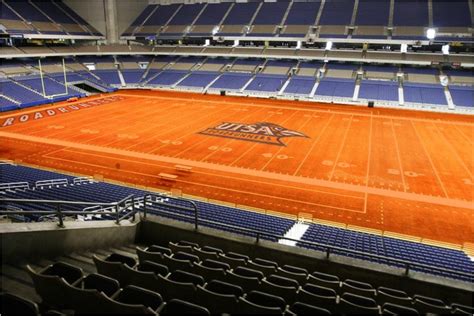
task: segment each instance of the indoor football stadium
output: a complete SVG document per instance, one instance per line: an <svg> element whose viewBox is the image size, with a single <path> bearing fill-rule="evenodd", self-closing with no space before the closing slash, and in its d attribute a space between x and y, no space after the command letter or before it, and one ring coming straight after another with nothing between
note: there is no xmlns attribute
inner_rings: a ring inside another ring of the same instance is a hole
<svg viewBox="0 0 474 316"><path fill-rule="evenodd" d="M471 0L0 0L0 161L1 315L176 314L278 314L283 315L350 314L403 315L474 314L474 8Z"/></svg>

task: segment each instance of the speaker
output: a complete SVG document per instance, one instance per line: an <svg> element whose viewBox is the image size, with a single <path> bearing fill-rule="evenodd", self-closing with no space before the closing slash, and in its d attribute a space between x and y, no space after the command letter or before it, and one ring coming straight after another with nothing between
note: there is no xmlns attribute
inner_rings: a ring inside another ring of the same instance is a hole
<svg viewBox="0 0 474 316"><path fill-rule="evenodd" d="M226 91L225 90L221 90L220 93L221 96L225 96L226 95Z"/></svg>
<svg viewBox="0 0 474 316"><path fill-rule="evenodd" d="M369 108L373 108L374 106L374 101L370 101L369 100L368 105Z"/></svg>

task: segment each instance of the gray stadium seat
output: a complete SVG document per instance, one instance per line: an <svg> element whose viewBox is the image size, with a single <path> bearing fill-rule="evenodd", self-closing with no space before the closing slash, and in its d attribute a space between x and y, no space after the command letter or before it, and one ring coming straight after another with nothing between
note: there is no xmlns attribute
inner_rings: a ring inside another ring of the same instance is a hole
<svg viewBox="0 0 474 316"><path fill-rule="evenodd" d="M371 298L365 297L358 295L350 293L344 293L341 297L339 302L339 306L340 310L343 314L379 314L379 308L376 302Z"/></svg>
<svg viewBox="0 0 474 316"><path fill-rule="evenodd" d="M171 250L173 253L182 252L188 253L192 253L194 252L194 248L190 245L177 243L170 242L169 241L168 246Z"/></svg>
<svg viewBox="0 0 474 316"><path fill-rule="evenodd" d="M231 266L229 264L216 260L205 259L201 264L206 267L211 268L219 268L225 270L230 270L231 268Z"/></svg>
<svg viewBox="0 0 474 316"><path fill-rule="evenodd" d="M232 270L235 274L247 277L254 277L259 279L260 280L264 278L264 274L260 271L259 271L245 267L240 266L238 267L237 267Z"/></svg>
<svg viewBox="0 0 474 316"><path fill-rule="evenodd" d="M187 259L179 259L174 257L171 257L167 255L164 255L162 264L166 265L171 272L174 271L178 270L187 271L192 271L193 269L193 265L191 261ZM180 256L180 258L183 258L183 256Z"/></svg>
<svg viewBox="0 0 474 316"><path fill-rule="evenodd" d="M298 285L294 286L282 285L286 282L279 282L280 284L274 283L279 281L278 276L273 276L273 278L264 278L261 284L260 289L265 292L282 297L289 305L295 302L297 293Z"/></svg>
<svg viewBox="0 0 474 316"><path fill-rule="evenodd" d="M259 288L260 284L260 282L258 278L254 277L249 277L238 275L232 272L232 271L228 271L230 272L227 272L227 281L230 283L235 284L241 287L242 287L245 292L248 292Z"/></svg>
<svg viewBox="0 0 474 316"><path fill-rule="evenodd" d="M129 284L127 279L125 278L124 269L125 265L120 262L111 262L100 259L98 256L94 255L92 257L95 265L97 269L98 273L109 277L118 281L122 287Z"/></svg>
<svg viewBox="0 0 474 316"><path fill-rule="evenodd" d="M160 315L175 314L183 315L192 314L206 315L210 315L209 311L204 307L185 301L178 299L172 299L165 304L163 308L159 311Z"/></svg>
<svg viewBox="0 0 474 316"><path fill-rule="evenodd" d="M239 313L242 314L251 314L255 315L266 314L275 314L282 315L282 309L278 307L268 307L257 304L249 301L245 298L240 298L239 303Z"/></svg>
<svg viewBox="0 0 474 316"><path fill-rule="evenodd" d="M307 273L303 272L304 270L299 271L301 272L295 272L299 270L293 269L288 269L288 266L285 266L281 268L278 268L275 274L281 276L292 279L296 280L301 285L305 284L307 281Z"/></svg>
<svg viewBox="0 0 474 316"><path fill-rule="evenodd" d="M118 281L114 279L107 276L95 273L92 273L83 278L82 283L84 289L94 289L99 291L110 297L114 294L120 289L120 285Z"/></svg>
<svg viewBox="0 0 474 316"><path fill-rule="evenodd" d="M143 288L131 285L128 285L122 289L114 295L113 299L119 302L127 304L134 304L143 305L150 308L155 311L160 307L163 302L161 295L153 291L148 290Z"/></svg>
<svg viewBox="0 0 474 316"><path fill-rule="evenodd" d="M152 272L156 274L161 274L159 275L165 276L169 274L169 271L167 266L155 262L149 261L144 261L137 265L137 270L147 272Z"/></svg>
<svg viewBox="0 0 474 316"><path fill-rule="evenodd" d="M275 266L271 265L264 265L260 263L254 262L253 260L249 260L247 263L247 267L261 272L265 275L268 275L272 274L276 272L276 270Z"/></svg>
<svg viewBox="0 0 474 316"><path fill-rule="evenodd" d="M152 245L144 249L145 250L148 252L156 253L160 253L165 254L172 255L172 252L170 248L165 247L157 245Z"/></svg>
<svg viewBox="0 0 474 316"><path fill-rule="evenodd" d="M176 282L185 283L191 283L195 285L195 286L199 285L203 286L205 282L203 277L199 275L184 271L178 270L177 270L173 272L168 276L168 279Z"/></svg>
<svg viewBox="0 0 474 316"><path fill-rule="evenodd" d="M341 292L348 292L366 297L368 297L375 298L376 294L376 290L373 288L371 284L366 283L353 280L349 279L347 279L341 283Z"/></svg>
<svg viewBox="0 0 474 316"><path fill-rule="evenodd" d="M376 299L379 305L383 305L385 303L389 303L408 307L412 307L412 299L406 293L406 292L398 290L385 287L379 287L377 290L377 297Z"/></svg>
<svg viewBox="0 0 474 316"><path fill-rule="evenodd" d="M468 306L460 304L455 303L451 304L452 313L456 313L463 314L461 313L470 314L474 314L474 307L472 306Z"/></svg>
<svg viewBox="0 0 474 316"><path fill-rule="evenodd" d="M157 285L159 290L158 293L160 293L165 301L168 301L174 298L182 299L188 301L193 301L195 295L196 289L195 285L192 283L187 283L177 282L161 276L157 274Z"/></svg>
<svg viewBox="0 0 474 316"><path fill-rule="evenodd" d="M139 260L140 263L145 261L149 261L161 264L165 263L164 262L164 258L165 252L157 251L152 251L146 250L152 248L150 247L146 248L148 249L141 249L140 247L136 247L136 250ZM171 254L171 250L170 252L169 256Z"/></svg>
<svg viewBox="0 0 474 316"><path fill-rule="evenodd" d="M297 315L330 315L331 313L330 311L324 308L315 306L308 304L300 302L296 302L291 306L289 310L292 312Z"/></svg>
<svg viewBox="0 0 474 316"><path fill-rule="evenodd" d="M227 264L232 268L236 268L238 266L245 266L247 261L241 258L234 258L224 254L220 254L219 257L219 261L223 262Z"/></svg>
<svg viewBox="0 0 474 316"><path fill-rule="evenodd" d="M239 301L236 295L228 294L223 294L212 291L206 288L199 286L197 288L195 301L200 303L204 306L209 309L212 314L220 314L224 313L231 314L235 314L239 313Z"/></svg>
<svg viewBox="0 0 474 316"><path fill-rule="evenodd" d="M332 289L319 286L308 283L301 288L298 292L297 297L297 301L311 305L321 306L333 313L337 313L337 293Z"/></svg>
<svg viewBox="0 0 474 316"><path fill-rule="evenodd" d="M75 266L67 263L61 262L56 262L42 269L39 273L45 275L51 275L58 276L66 280L70 284L74 284L80 280L83 276L83 272L81 268Z"/></svg>
<svg viewBox="0 0 474 316"><path fill-rule="evenodd" d="M104 260L108 262L117 262L122 263L130 267L134 267L135 266L137 262L136 261L133 257L128 256L115 253L111 253L113 254L108 255Z"/></svg>
<svg viewBox="0 0 474 316"><path fill-rule="evenodd" d="M206 289L215 293L229 295L233 295L237 297L241 297L244 293L243 289L240 286L217 280L213 280L209 282L208 282L205 287Z"/></svg>
<svg viewBox="0 0 474 316"><path fill-rule="evenodd" d="M417 309L419 313L426 314L426 313L443 314L450 313L451 309L450 307L446 306L446 304L441 300L435 298L419 295L414 295L413 300L414 308Z"/></svg>
<svg viewBox="0 0 474 316"><path fill-rule="evenodd" d="M338 293L339 293L340 289L340 281L338 277L333 275L319 272L312 272L314 273L308 275L308 283L309 283L333 289Z"/></svg>
<svg viewBox="0 0 474 316"><path fill-rule="evenodd" d="M30 316L39 315L39 309L36 303L34 302L16 295L9 293L2 292L0 295L0 310L3 315L21 315Z"/></svg>
<svg viewBox="0 0 474 316"><path fill-rule="evenodd" d="M196 263L201 261L199 257L195 255L189 253L178 251L180 252L174 253L173 257L174 259L183 260L188 260L192 263Z"/></svg>
<svg viewBox="0 0 474 316"><path fill-rule="evenodd" d="M208 252L214 252L220 254L224 253L222 249L209 246L206 245L206 246L201 247L200 250Z"/></svg>
<svg viewBox="0 0 474 316"><path fill-rule="evenodd" d="M382 307L382 314L385 315L419 315L418 311L415 309L410 307L404 306L399 305L391 303L384 303Z"/></svg>
<svg viewBox="0 0 474 316"><path fill-rule="evenodd" d="M220 268L210 268L205 266L201 263L198 263L194 265L194 267L193 272L197 274L202 276L206 281L215 280L225 280L226 276L226 273L224 269Z"/></svg>
<svg viewBox="0 0 474 316"><path fill-rule="evenodd" d="M195 248L197 249L194 249L194 254L196 255L203 261L207 259L216 260L218 260L219 257L217 252L212 251L206 251L199 248Z"/></svg>

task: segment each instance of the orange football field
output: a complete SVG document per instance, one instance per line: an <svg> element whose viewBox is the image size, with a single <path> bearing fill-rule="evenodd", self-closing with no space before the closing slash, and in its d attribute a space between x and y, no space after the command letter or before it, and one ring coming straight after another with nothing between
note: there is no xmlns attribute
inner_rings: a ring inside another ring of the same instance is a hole
<svg viewBox="0 0 474 316"><path fill-rule="evenodd" d="M474 119L470 116L403 110L396 110L288 101L141 90L123 90L115 93L7 113L0 115L0 159L11 159L38 166L165 190L262 209L287 213L450 243L461 244L474 241L473 177L474 171Z"/></svg>

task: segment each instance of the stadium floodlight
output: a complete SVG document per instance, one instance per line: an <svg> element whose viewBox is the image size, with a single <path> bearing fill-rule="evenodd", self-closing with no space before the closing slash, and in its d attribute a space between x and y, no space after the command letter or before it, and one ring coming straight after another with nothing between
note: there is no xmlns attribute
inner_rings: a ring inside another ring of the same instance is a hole
<svg viewBox="0 0 474 316"><path fill-rule="evenodd" d="M326 45L325 49L327 50L331 50L333 45L333 42L329 41L325 43L327 44Z"/></svg>
<svg viewBox="0 0 474 316"><path fill-rule="evenodd" d="M449 55L449 52L450 48L449 44L444 45L442 47L442 51L443 55Z"/></svg>
<svg viewBox="0 0 474 316"><path fill-rule="evenodd" d="M401 53L407 53L408 47L408 45L406 44L401 44Z"/></svg>
<svg viewBox="0 0 474 316"><path fill-rule="evenodd" d="M431 40L433 40L436 36L436 30L432 28L428 28L430 29L427 29L426 33L426 37Z"/></svg>

